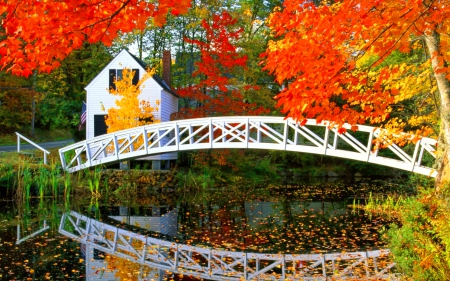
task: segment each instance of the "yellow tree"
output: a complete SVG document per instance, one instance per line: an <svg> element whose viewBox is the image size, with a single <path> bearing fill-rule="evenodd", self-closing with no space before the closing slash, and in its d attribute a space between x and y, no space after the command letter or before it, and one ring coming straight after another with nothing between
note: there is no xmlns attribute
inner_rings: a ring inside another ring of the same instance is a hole
<svg viewBox="0 0 450 281"><path fill-rule="evenodd" d="M133 86L133 78L135 74L131 69L125 68L122 73L123 76L121 80L115 81L116 89L111 89L109 90L111 94L120 97L115 101L117 108L112 107L108 111L105 121L108 133L135 127L154 123L159 121L155 119L153 112L158 110L159 100L155 106L151 105L149 101L139 99L144 83L155 71L147 71L137 84ZM142 141L142 140L135 142L135 146L138 146Z"/></svg>
<svg viewBox="0 0 450 281"><path fill-rule="evenodd" d="M372 70L367 72L365 79L370 80L378 80L382 69L386 66L397 66L396 70L386 82L389 87L398 89L398 94L395 95L393 103L386 109L386 114L372 120L376 124L383 128L388 129L382 131L385 145L390 144L392 140L402 144L409 142L416 142L420 137L425 136L437 137L439 129L439 113L436 92L437 87L435 79L433 79L430 62L426 58L426 53L420 41L417 40L411 47L412 51L406 54L395 52L390 56L378 67L372 67ZM380 57L373 55L372 51L367 51L356 63L357 69L363 71L374 63ZM362 93L368 89L365 85L358 84L349 86L349 90L356 90Z"/></svg>

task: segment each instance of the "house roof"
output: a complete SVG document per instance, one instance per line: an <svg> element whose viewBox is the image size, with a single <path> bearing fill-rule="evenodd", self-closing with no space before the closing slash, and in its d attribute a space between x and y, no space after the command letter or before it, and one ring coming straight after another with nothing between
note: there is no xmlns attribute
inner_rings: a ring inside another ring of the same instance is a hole
<svg viewBox="0 0 450 281"><path fill-rule="evenodd" d="M159 76L155 74L152 77L164 90L174 95L179 98L180 96L173 91L169 85ZM149 68L148 67L148 65L143 61L132 54L127 50L124 50L129 53L128 54L134 58L139 65L145 69Z"/></svg>
<svg viewBox="0 0 450 281"><path fill-rule="evenodd" d="M180 96L173 91L161 77L155 74L152 77L165 91L177 97L178 98L180 98ZM124 51L130 55L144 70L147 70L148 67L146 63L141 60L134 55L129 52L129 51L125 49L122 51ZM109 63L91 80L91 82L85 87L87 88L99 75L102 72L108 67Z"/></svg>

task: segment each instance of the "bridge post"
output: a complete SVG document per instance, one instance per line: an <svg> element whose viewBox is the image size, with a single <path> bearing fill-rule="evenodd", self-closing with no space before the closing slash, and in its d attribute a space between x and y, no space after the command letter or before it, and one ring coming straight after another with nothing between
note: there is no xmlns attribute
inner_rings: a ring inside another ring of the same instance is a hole
<svg viewBox="0 0 450 281"><path fill-rule="evenodd" d="M161 161L159 160L152 160L152 170L161 170Z"/></svg>
<svg viewBox="0 0 450 281"><path fill-rule="evenodd" d="M176 250L175 248L174 259L174 263L173 268L175 271L178 270L179 264L179 255L178 244L175 244Z"/></svg>
<svg viewBox="0 0 450 281"><path fill-rule="evenodd" d="M213 146L213 141L214 135L213 130L212 119L209 119L209 141L210 147L212 150Z"/></svg>
<svg viewBox="0 0 450 281"><path fill-rule="evenodd" d="M325 255L323 255L321 259L322 267L322 272L324 277L327 278L326 268L325 259Z"/></svg>
<svg viewBox="0 0 450 281"><path fill-rule="evenodd" d="M218 122L223 129L221 130L222 140L220 140L224 143L226 142L227 138L225 132L226 129L225 124L227 123L223 122ZM214 133L213 136L214 138Z"/></svg>
<svg viewBox="0 0 450 281"><path fill-rule="evenodd" d="M243 278L244 276L245 280L248 280L248 268L247 270L248 264L248 254L246 251L245 254L244 265Z"/></svg>
<svg viewBox="0 0 450 281"><path fill-rule="evenodd" d="M77 157L77 161L78 165L82 165L82 159L81 157L82 149L78 149L78 151L76 151ZM87 141L85 141L84 148L85 150L87 146Z"/></svg>
<svg viewBox="0 0 450 281"><path fill-rule="evenodd" d="M249 128L250 124L249 118L246 118L246 124L245 135L246 147L247 149L249 145L250 135L249 137L250 132Z"/></svg>
<svg viewBox="0 0 450 281"><path fill-rule="evenodd" d="M292 144L297 145L298 143L298 136L299 132L298 134L299 126L297 122L295 123L294 134L294 143Z"/></svg>
<svg viewBox="0 0 450 281"><path fill-rule="evenodd" d="M66 171L66 163L65 159L64 154L60 153L60 160L63 171Z"/></svg>
<svg viewBox="0 0 450 281"><path fill-rule="evenodd" d="M174 125L174 131L175 143L177 150L178 152L179 150L180 138L179 133L179 129L178 122L175 122Z"/></svg>
<svg viewBox="0 0 450 281"><path fill-rule="evenodd" d="M329 136L330 129L329 129L327 125L326 127L325 132L323 140L323 154L326 155L327 153L328 146L329 140L328 142Z"/></svg>
<svg viewBox="0 0 450 281"><path fill-rule="evenodd" d="M371 277L370 276L369 267L368 258L368 254L366 250L364 253L364 257L365 269L367 278Z"/></svg>
<svg viewBox="0 0 450 281"><path fill-rule="evenodd" d="M143 139L144 145L143 143L145 151L148 152L148 137L147 135L145 126L143 127L142 128L142 133Z"/></svg>
<svg viewBox="0 0 450 281"><path fill-rule="evenodd" d="M119 147L117 137L114 133L113 138L114 146L115 154L117 161L119 158Z"/></svg>
<svg viewBox="0 0 450 281"><path fill-rule="evenodd" d="M211 265L213 257L212 256L212 249L209 249L208 254L208 260L207 264L208 274L210 277L212 274L212 267Z"/></svg>
<svg viewBox="0 0 450 281"><path fill-rule="evenodd" d="M367 161L369 161L370 156L372 152L372 146L374 133L372 130L369 134L369 139L368 139L366 155L367 155Z"/></svg>
<svg viewBox="0 0 450 281"><path fill-rule="evenodd" d="M411 171L414 171L416 163L417 156L419 151L419 148L421 143L421 139L420 139L416 142L414 152L412 158L412 164Z"/></svg>
<svg viewBox="0 0 450 281"><path fill-rule="evenodd" d="M89 144L86 140L86 157L89 164L90 167L92 164L90 146L89 148Z"/></svg>
<svg viewBox="0 0 450 281"><path fill-rule="evenodd" d="M258 121L253 123L257 125L257 143L260 143L262 141L261 134L261 122Z"/></svg>
<svg viewBox="0 0 450 281"><path fill-rule="evenodd" d="M189 144L193 144L193 139L192 135L193 133L193 129L191 125L189 125L189 136L190 136L189 140Z"/></svg>
<svg viewBox="0 0 450 281"><path fill-rule="evenodd" d="M133 152L134 150L134 145L131 144L131 139L130 134L128 134L127 139L130 150L130 152Z"/></svg>
<svg viewBox="0 0 450 281"><path fill-rule="evenodd" d="M337 130L332 130L334 134L333 143L332 148L333 146L334 151L335 149L336 151L338 142L339 134Z"/></svg>

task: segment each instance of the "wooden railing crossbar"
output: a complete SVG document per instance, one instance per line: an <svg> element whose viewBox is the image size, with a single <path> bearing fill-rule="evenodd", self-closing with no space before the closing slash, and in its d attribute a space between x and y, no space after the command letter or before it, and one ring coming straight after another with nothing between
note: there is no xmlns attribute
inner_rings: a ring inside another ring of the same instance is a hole
<svg viewBox="0 0 450 281"><path fill-rule="evenodd" d="M50 152L45 149L27 138L19 133L17 132L16 131L17 139L17 152L20 153L21 153L21 148L20 143L21 145L21 139L25 140L26 141L38 149L42 151L44 156L43 161L44 164L48 164L47 158L47 154L50 154Z"/></svg>

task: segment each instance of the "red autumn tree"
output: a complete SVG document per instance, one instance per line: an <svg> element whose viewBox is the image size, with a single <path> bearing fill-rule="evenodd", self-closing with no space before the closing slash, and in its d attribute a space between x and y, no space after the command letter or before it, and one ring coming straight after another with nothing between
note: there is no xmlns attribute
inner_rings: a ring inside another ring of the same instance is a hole
<svg viewBox="0 0 450 281"><path fill-rule="evenodd" d="M145 28L148 19L153 18L156 25L161 26L165 21L166 16L170 13L176 15L186 12L190 5L191 0L182 0L178 1L168 0L149 1L141 0L131 0L121 1L117 0L105 1L73 0L58 1L54 0L47 1L27 0L9 0L0 2L0 17L3 29L0 30L0 65L2 70L7 70L17 75L29 76L35 68L42 72L48 72L60 65L61 60L65 58L72 50L81 48L83 42L103 42L108 47L117 36L119 32L129 32L136 28L141 29Z"/></svg>
<svg viewBox="0 0 450 281"><path fill-rule="evenodd" d="M198 47L200 54L200 60L196 64L197 70L192 74L199 81L194 85L178 89L177 92L184 100L184 105L175 118L179 119L233 115L260 115L269 111L255 103L248 103L245 99L245 91L257 89L257 86L249 85L243 85L239 75L240 70L246 67L247 57L239 53L234 43L240 36L243 30L235 27L236 21L228 12L225 11L212 17L212 24L203 19L202 26L205 31L205 40L185 39L189 42L192 43Z"/></svg>
<svg viewBox="0 0 450 281"><path fill-rule="evenodd" d="M393 1L368 0L364 1L352 0L326 2L318 7L308 0L288 0L283 2L283 8L273 12L268 21L269 26L277 39L270 43L264 55L265 69L274 74L278 82L286 85L285 89L277 95L278 105L287 116L302 122L307 118L314 118L319 122L329 119L333 125L342 126L346 121L356 127L367 122L376 123L384 122L393 108L389 106L394 103L396 97L402 89L401 85L393 78L401 68L396 66L382 66L381 64L394 50L409 52L412 40L422 40L427 47L438 89L440 102L441 140L439 147L440 164L438 183L450 180L448 160L450 160L450 76L449 61L450 1L397 0ZM378 59L367 68L356 68L356 62L369 51ZM377 76L371 75L375 66L379 67Z"/></svg>
<svg viewBox="0 0 450 281"><path fill-rule="evenodd" d="M244 85L239 76L241 70L246 67L247 57L239 53L235 44L244 30L235 27L236 21L228 12L224 11L220 14L213 15L211 24L204 19L201 24L205 31L205 40L184 39L197 46L200 53L200 59L196 64L196 70L192 74L198 82L193 85L178 89L177 92L183 99L184 104L173 118L180 119L220 116L247 115L261 115L270 111L254 103L247 102L245 98L245 92L259 89L253 85ZM232 155L231 150L218 150L206 154L202 152L194 154L196 164L202 166L212 160L220 165L228 165L234 169L238 169L230 159L237 156ZM222 133L218 129L215 133L218 135ZM243 152L234 152L239 154Z"/></svg>

